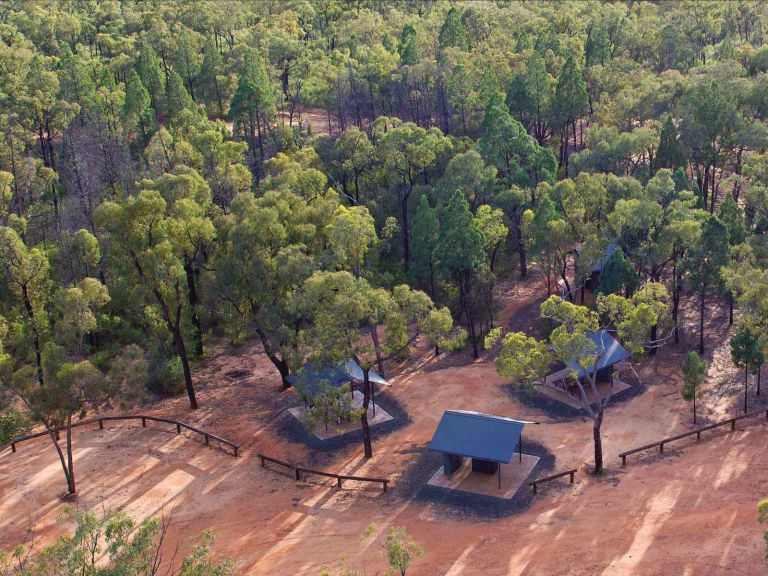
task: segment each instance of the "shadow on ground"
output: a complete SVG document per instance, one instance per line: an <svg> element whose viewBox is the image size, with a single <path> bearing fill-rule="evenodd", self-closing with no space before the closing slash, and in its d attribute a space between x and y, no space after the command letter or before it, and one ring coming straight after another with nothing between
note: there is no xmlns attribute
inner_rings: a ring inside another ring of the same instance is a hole
<svg viewBox="0 0 768 576"><path fill-rule="evenodd" d="M443 464L441 454L429 451L424 447L411 446L402 452L417 455L411 461L407 469L392 490L393 497L401 500L416 501L436 507L440 516L454 520L486 521L490 519L500 518L514 514L526 508L532 500L532 492L527 482L554 471L555 455L541 444L527 439L524 446L524 452L540 458L529 478L520 488L512 499L504 499L430 486L428 482L437 469Z"/></svg>
<svg viewBox="0 0 768 576"><path fill-rule="evenodd" d="M273 423L276 433L281 437L289 441L305 444L312 449L307 461L298 464L306 466L323 466L332 462L340 448L355 444L362 444L363 437L362 430L358 429L339 436L322 440L305 428L302 423L286 411ZM374 444L381 438L411 423L411 419L402 404L392 395L388 391L376 395L376 404L391 415L392 419L375 425L371 427L372 440Z"/></svg>

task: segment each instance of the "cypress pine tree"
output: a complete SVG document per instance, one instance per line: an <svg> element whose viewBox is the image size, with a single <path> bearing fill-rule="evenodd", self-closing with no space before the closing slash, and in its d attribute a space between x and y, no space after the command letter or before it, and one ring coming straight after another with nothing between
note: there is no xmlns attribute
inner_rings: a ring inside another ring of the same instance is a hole
<svg viewBox="0 0 768 576"><path fill-rule="evenodd" d="M431 207L427 195L422 195L412 221L412 236L414 240L411 250L411 260L409 264L409 271L412 277L428 288L431 297L434 301L436 294L435 283L435 252L437 244L439 231L439 223L436 210Z"/></svg>
<svg viewBox="0 0 768 576"><path fill-rule="evenodd" d="M476 226L472 213L466 200L460 190L455 190L445 209L436 252L438 264L444 274L452 279L458 286L461 311L464 316L475 359L479 357L479 340L476 329L476 308L473 296L473 290L477 274L482 270L486 260L483 234Z"/></svg>
<svg viewBox="0 0 768 576"><path fill-rule="evenodd" d="M172 71L169 78L167 93L167 101L168 119L170 123L177 123L181 121L183 111L187 110L196 111L196 106L190 95L186 89L182 78L177 72Z"/></svg>
<svg viewBox="0 0 768 576"><path fill-rule="evenodd" d="M623 291L625 297L629 297L639 286L640 280L631 263L625 256L620 247L618 247L609 257L602 268L597 286L595 290L595 294L621 294Z"/></svg>
<svg viewBox="0 0 768 576"><path fill-rule="evenodd" d="M678 138L677 131L672 120L671 115L667 115L662 127L660 135L660 140L656 155L654 159L654 171L663 168L675 169L684 166L686 161L683 147Z"/></svg>
<svg viewBox="0 0 768 576"><path fill-rule="evenodd" d="M215 116L223 116L226 112L223 102L222 92L222 88L219 81L219 76L223 67L223 61L220 53L215 44L214 40L210 37L205 41L203 58L198 77L198 83L201 88L203 100L209 110L215 111Z"/></svg>
<svg viewBox="0 0 768 576"><path fill-rule="evenodd" d="M149 93L152 107L159 116L162 116L165 111L164 103L166 90L164 78L160 60L150 44L145 42L140 51L136 63L136 69L143 85L145 86Z"/></svg>
<svg viewBox="0 0 768 576"><path fill-rule="evenodd" d="M438 41L441 48L450 47L457 47L463 50L468 50L468 38L462 22L460 14L455 6L451 6L447 12L439 33Z"/></svg>
<svg viewBox="0 0 768 576"><path fill-rule="evenodd" d="M151 127L153 116L153 112L151 106L151 99L148 91L141 81L135 70L130 69L126 76L125 97L122 114L123 121L129 131L131 131L138 126L141 132L142 138L146 139L147 134Z"/></svg>

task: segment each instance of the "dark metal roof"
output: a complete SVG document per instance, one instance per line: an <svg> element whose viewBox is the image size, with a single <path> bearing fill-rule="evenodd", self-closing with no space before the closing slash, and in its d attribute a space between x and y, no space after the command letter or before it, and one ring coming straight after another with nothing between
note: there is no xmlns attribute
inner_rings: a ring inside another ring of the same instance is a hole
<svg viewBox="0 0 768 576"><path fill-rule="evenodd" d="M600 330L587 335L595 344L596 350L596 354L600 354L597 364L597 371L609 367L630 357L630 352L626 350L622 345L609 334L607 330ZM572 370L578 371L579 376L582 377L592 373L595 367L591 366L586 370L574 362L567 362L566 365Z"/></svg>
<svg viewBox="0 0 768 576"><path fill-rule="evenodd" d="M359 385L364 383L364 376L362 367L351 357L349 360L335 364L315 362L311 361L306 363L295 373L288 376L287 380L294 386L298 386L310 396L318 393L323 382L333 387L340 387L346 384ZM369 372L369 379L372 383L389 386L388 382L372 369Z"/></svg>
<svg viewBox="0 0 768 576"><path fill-rule="evenodd" d="M455 410L446 410L443 415L428 447L430 450L489 461L509 463L518 444L524 423L515 419L469 411Z"/></svg>
<svg viewBox="0 0 768 576"><path fill-rule="evenodd" d="M593 266L590 273L597 273L601 271L610 257L617 249L617 244L613 243L609 243L606 247L602 255ZM580 254L581 248L577 247L572 250L577 254Z"/></svg>

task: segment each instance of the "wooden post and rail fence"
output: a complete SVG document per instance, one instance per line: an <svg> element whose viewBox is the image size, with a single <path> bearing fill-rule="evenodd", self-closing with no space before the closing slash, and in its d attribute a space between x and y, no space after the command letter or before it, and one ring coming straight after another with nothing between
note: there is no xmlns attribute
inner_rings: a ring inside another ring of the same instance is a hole
<svg viewBox="0 0 768 576"><path fill-rule="evenodd" d="M538 485L547 482L563 477L567 475L570 477L570 484L573 484L575 480L575 474L577 471L577 469L570 469L535 480L528 483L531 487L534 495L538 494Z"/></svg>
<svg viewBox="0 0 768 576"><path fill-rule="evenodd" d="M729 425L731 430L735 430L736 422L761 416L764 412L766 420L768 417L768 410L757 411L730 418L711 424L694 429L687 432L648 444L620 453L619 456L622 460L622 466L626 466L627 457L634 454L658 447L660 454L663 454L665 445L671 442L683 439L695 435L698 442L701 438L701 433L710 430Z"/></svg>
<svg viewBox="0 0 768 576"><path fill-rule="evenodd" d="M116 421L141 420L142 427L146 427L148 421L172 424L176 426L176 433L180 434L182 428L190 431L202 436L206 445L210 446L211 439L218 442L233 449L234 456L238 458L240 448L239 444L212 433L199 429L188 424L174 419L147 415L122 415L118 416L103 416L73 423L72 428L98 423L99 429L104 429L104 421ZM17 450L17 444L34 439L50 435L46 430L39 432L15 438L10 443L11 449L14 454ZM57 428L53 430L57 440L59 439L60 432L67 428Z"/></svg>
<svg viewBox="0 0 768 576"><path fill-rule="evenodd" d="M287 462L261 454L256 454L260 459L262 467L266 467L266 462L271 462L289 469L294 473L295 480L300 481L302 475L319 475L336 479L337 488L342 488L342 481L357 481L364 482L381 483L383 487L383 492L387 492L389 480L385 478L364 477L349 475L343 475L321 471L303 467L297 466Z"/></svg>

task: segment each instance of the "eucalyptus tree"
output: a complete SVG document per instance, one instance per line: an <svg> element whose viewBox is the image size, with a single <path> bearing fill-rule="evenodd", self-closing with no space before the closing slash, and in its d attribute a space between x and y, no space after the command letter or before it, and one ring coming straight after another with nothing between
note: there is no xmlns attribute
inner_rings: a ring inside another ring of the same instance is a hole
<svg viewBox="0 0 768 576"><path fill-rule="evenodd" d="M699 318L699 354L704 354L706 299L713 291L722 288L721 269L728 264L730 253L728 239L728 231L724 224L715 216L710 216L703 225L698 242L688 249L683 266L686 271L686 279L688 284L695 292L698 298Z"/></svg>
<svg viewBox="0 0 768 576"><path fill-rule="evenodd" d="M48 305L52 295L49 258L46 252L37 246L30 247L26 245L17 231L9 227L0 227L0 286L4 294L4 313L19 325L19 337L24 339L30 344L29 348L34 352L36 376L41 385L45 383L45 376L42 360L43 349L50 327Z"/></svg>
<svg viewBox="0 0 768 576"><path fill-rule="evenodd" d="M589 103L589 97L581 68L575 58L573 54L569 54L558 76L554 93L550 106L550 114L554 125L560 132L560 150L559 165L564 168L565 174L568 175L569 135L573 133L573 143L575 148L577 144L577 135L576 122L588 114L590 110Z"/></svg>
<svg viewBox="0 0 768 576"><path fill-rule="evenodd" d="M304 320L299 336L299 345L304 357L323 362L335 363L352 358L361 366L363 373L363 400L360 414L365 457L369 458L373 456L372 442L368 416L371 394L370 370L376 361L381 361L383 355L392 356L408 349L418 334L419 325L434 307L426 294L401 285L391 290L371 286L365 279L356 277L348 272L318 272L308 278L293 296L296 311ZM410 324L415 325L415 335L408 334ZM434 344L440 342L437 332L433 332ZM440 337L447 336L452 329L450 325Z"/></svg>
<svg viewBox="0 0 768 576"><path fill-rule="evenodd" d="M95 216L109 267L107 285L117 285L134 306L139 302L143 305L136 310L143 322L162 340L169 337L182 366L184 381L190 405L194 409L198 408L189 360L187 325L192 314L188 280L184 264L196 247L213 239L213 227L211 221L203 213L194 195L166 199L157 188L148 187L121 200L104 201L97 209ZM169 193L184 192L183 187L173 187Z"/></svg>
<svg viewBox="0 0 768 576"><path fill-rule="evenodd" d="M747 414L748 402L748 377L749 373L758 374L764 361L764 342L760 334L746 323L742 323L730 340L731 358L735 365L744 368L744 413Z"/></svg>
<svg viewBox="0 0 768 576"><path fill-rule="evenodd" d="M414 189L421 179L427 185L429 181L429 172L443 157L452 151L451 141L437 128L424 129L410 122L396 125L385 132L377 143L377 152L380 160L391 177L390 181L399 207L402 239L403 260L406 266L410 265L411 253L410 211L409 202ZM379 125L386 123L388 119L377 118Z"/></svg>
<svg viewBox="0 0 768 576"><path fill-rule="evenodd" d="M258 177L261 173L261 167L267 157L267 150L265 146L265 139L275 112L275 103L274 90L261 57L256 53L251 53L245 58L238 80L237 88L232 97L229 109L229 115L233 120L239 132L243 132L254 160L258 151L259 167L255 172Z"/></svg>
<svg viewBox="0 0 768 576"><path fill-rule="evenodd" d="M527 336L521 332L511 332L502 337L500 329L491 333L486 341L487 348L501 337L501 348L495 360L496 369L500 375L511 378L514 385L529 387L546 376L553 355L570 368L572 378L579 391L577 399L581 408L592 420L594 446L595 473L603 472L603 457L601 431L605 410L609 404L613 394L613 385L602 393L597 384L597 370L593 369L608 350L598 345L589 337L601 328L599 313L551 295L540 307L541 316L557 324L549 336L549 343ZM656 323L666 307L663 301L665 294L664 286L648 284L629 300L615 294L598 300L598 308L610 327L615 328L618 337L631 353L641 352L645 336L651 325Z"/></svg>
<svg viewBox="0 0 768 576"><path fill-rule="evenodd" d="M440 271L454 282L459 291L459 310L464 319L472 348L474 357L479 358L480 343L477 331L477 305L473 292L480 275L487 266L487 258L485 252L485 239L483 233L477 226L476 222L462 193L456 189L444 210L436 253L436 258Z"/></svg>

